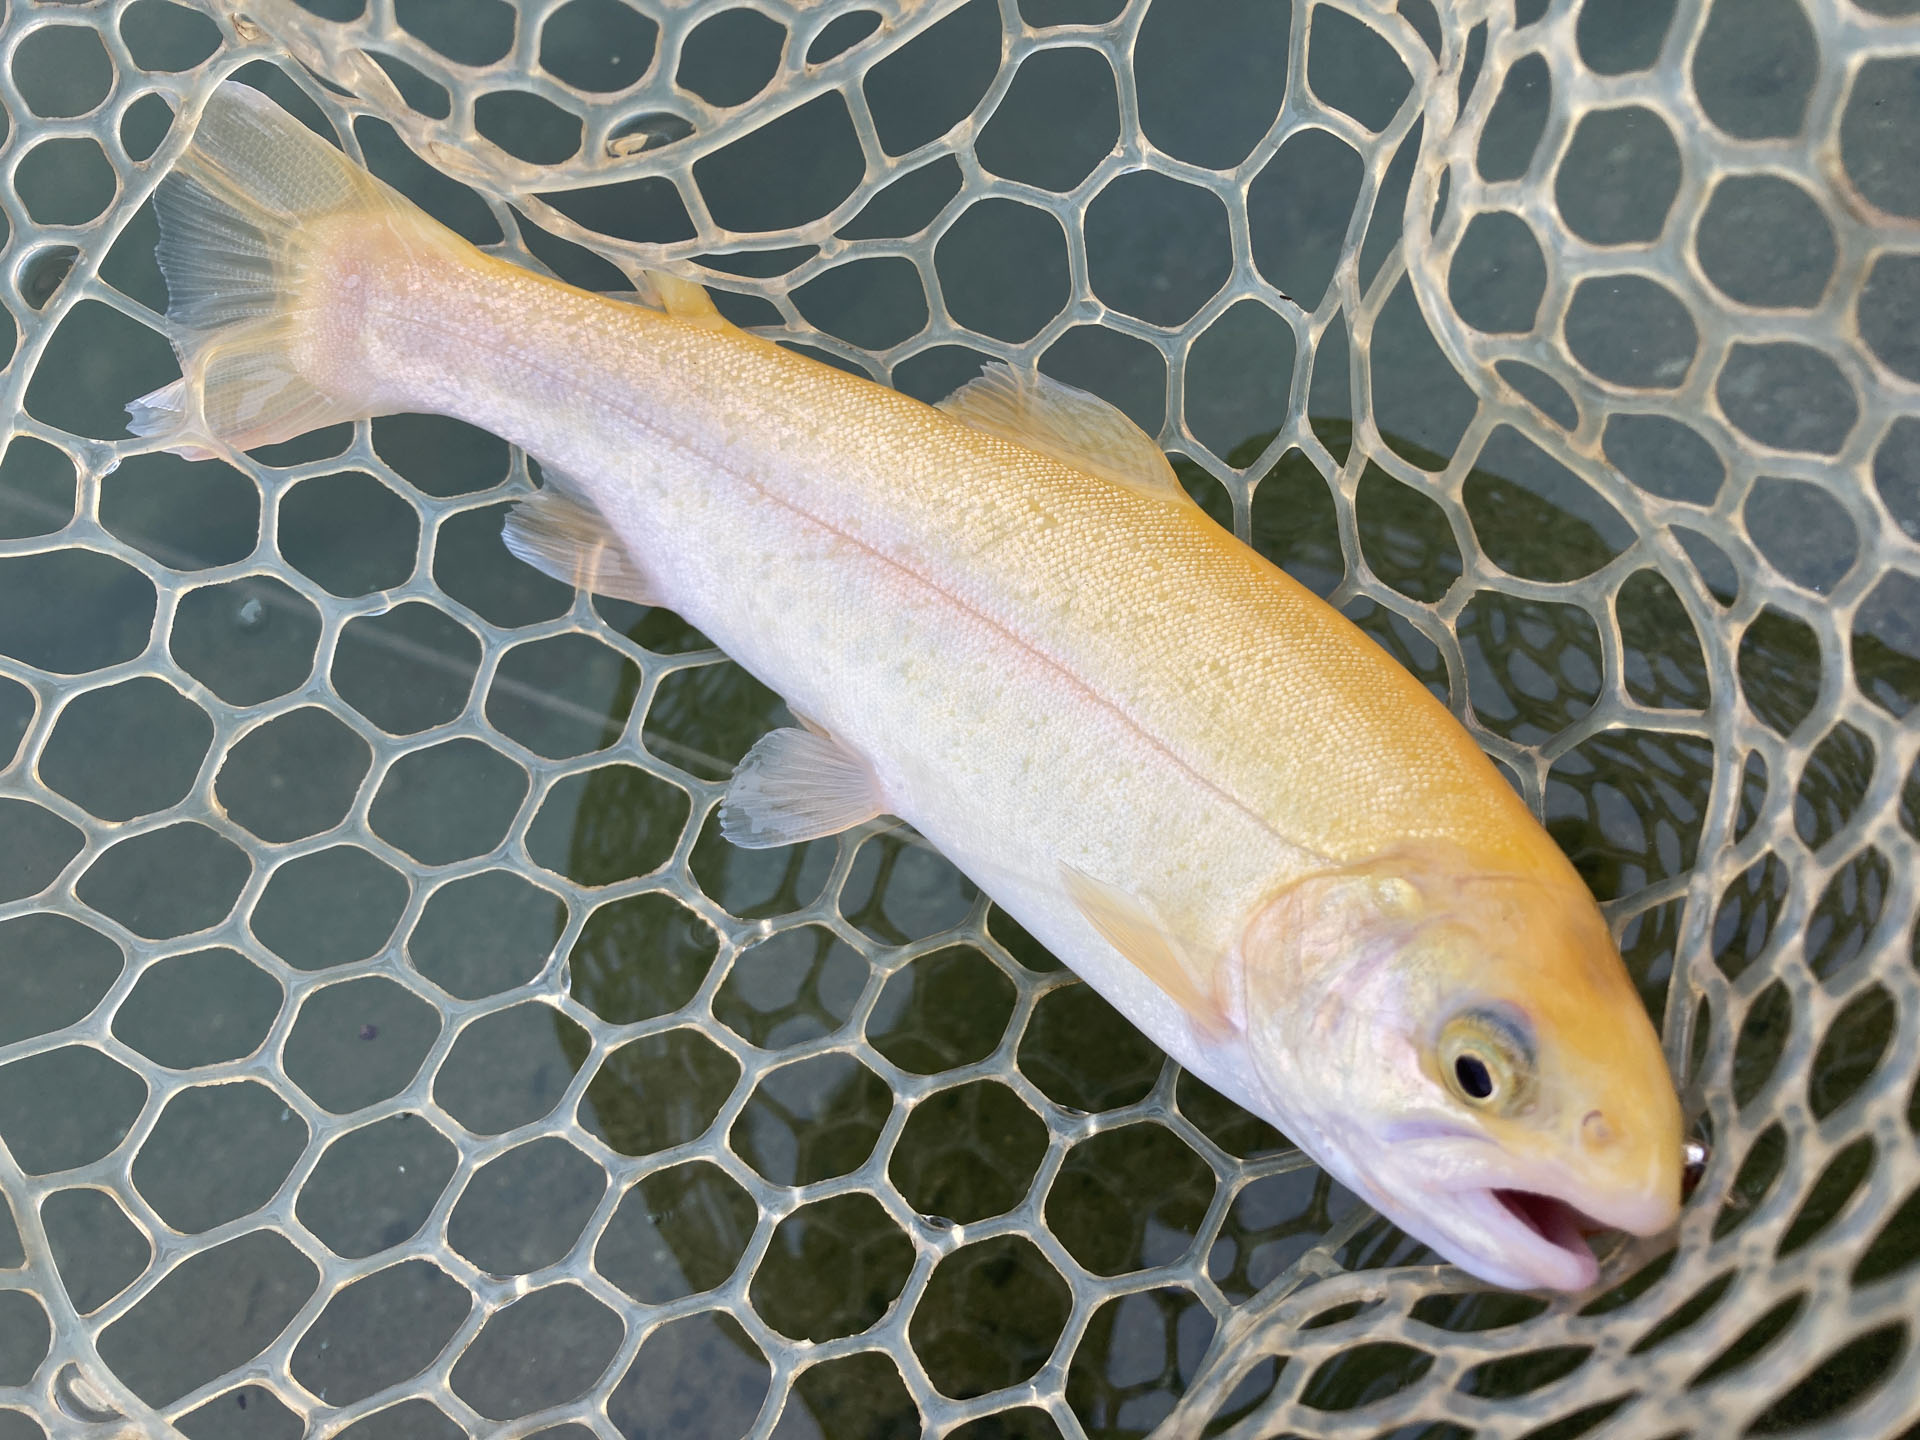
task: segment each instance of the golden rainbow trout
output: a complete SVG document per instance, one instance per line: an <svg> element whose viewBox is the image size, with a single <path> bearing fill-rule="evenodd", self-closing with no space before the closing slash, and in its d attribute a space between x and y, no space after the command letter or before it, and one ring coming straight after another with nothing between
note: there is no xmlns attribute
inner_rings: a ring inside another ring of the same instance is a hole
<svg viewBox="0 0 1920 1440"><path fill-rule="evenodd" d="M419 410L457 417L499 434L539 459L547 482L508 518L505 540L518 557L569 582L677 611L782 697L804 725L768 733L745 756L721 805L722 832L741 847L790 846L891 814L906 821L1193 1074L1278 1127L1367 1202L1460 1267L1501 1286L1584 1290L1598 1278L1587 1231L1661 1232L1680 1207L1682 1118L1661 1047L1594 900L1568 861L1447 709L1345 618L1213 522L1182 490L1155 442L1100 399L1000 365L933 407L741 332L689 280L652 274L637 305L584 292L485 255L369 175L254 90L226 83L156 198L183 378L130 406L134 430L183 455L252 448L340 420Z"/></svg>

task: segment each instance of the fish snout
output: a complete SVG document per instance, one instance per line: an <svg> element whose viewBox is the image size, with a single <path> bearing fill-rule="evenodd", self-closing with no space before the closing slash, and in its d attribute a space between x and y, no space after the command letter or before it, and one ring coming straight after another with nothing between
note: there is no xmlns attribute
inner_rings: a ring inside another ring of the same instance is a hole
<svg viewBox="0 0 1920 1440"><path fill-rule="evenodd" d="M1637 1124L1616 1108L1587 1109L1574 1130L1576 1163L1621 1212L1622 1218L1608 1222L1639 1234L1655 1233L1674 1222L1681 1202L1683 1147L1673 1141L1659 1124ZM1640 1223L1627 1223L1630 1214Z"/></svg>
<svg viewBox="0 0 1920 1440"><path fill-rule="evenodd" d="M1643 1162L1624 1167L1612 1165L1588 1173L1586 1185L1576 1188L1574 1203L1600 1228L1615 1229L1642 1236L1656 1235L1672 1227L1679 1219L1682 1201L1678 1164L1659 1165ZM1612 1148L1621 1149L1618 1140Z"/></svg>

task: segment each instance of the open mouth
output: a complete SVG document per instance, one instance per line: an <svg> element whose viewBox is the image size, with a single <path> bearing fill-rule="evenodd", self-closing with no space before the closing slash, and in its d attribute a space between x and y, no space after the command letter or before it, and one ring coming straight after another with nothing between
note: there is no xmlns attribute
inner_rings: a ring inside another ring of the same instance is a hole
<svg viewBox="0 0 1920 1440"><path fill-rule="evenodd" d="M1588 1187L1568 1186L1586 1205L1576 1204L1551 1190L1484 1183L1439 1191L1428 1190L1413 1204L1387 1202L1378 1206L1411 1235L1428 1243L1460 1267L1492 1284L1519 1290L1589 1291L1599 1280L1601 1266L1587 1238L1597 1233L1620 1231L1637 1235L1654 1235L1672 1224L1677 1209L1672 1200L1655 1193L1593 1191ZM1558 1177L1547 1174L1540 1177L1552 1184Z"/></svg>
<svg viewBox="0 0 1920 1440"><path fill-rule="evenodd" d="M1506 1209L1542 1239L1558 1248L1588 1253L1585 1238L1587 1234L1607 1228L1568 1203L1555 1197L1523 1190L1495 1188L1491 1193Z"/></svg>
<svg viewBox="0 0 1920 1440"><path fill-rule="evenodd" d="M1585 1238L1588 1233L1607 1228L1564 1200L1540 1192L1509 1188L1492 1188L1477 1192L1460 1192L1461 1198L1479 1217L1485 1267L1469 1266L1485 1277L1516 1288L1547 1288L1569 1291L1587 1290L1598 1278L1598 1263Z"/></svg>

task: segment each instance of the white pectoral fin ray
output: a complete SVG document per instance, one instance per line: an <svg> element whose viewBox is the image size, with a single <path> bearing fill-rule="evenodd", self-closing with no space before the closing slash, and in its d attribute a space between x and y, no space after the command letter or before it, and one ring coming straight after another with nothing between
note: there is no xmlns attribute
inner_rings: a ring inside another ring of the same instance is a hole
<svg viewBox="0 0 1920 1440"><path fill-rule="evenodd" d="M743 849L771 848L831 836L886 812L875 778L867 763L829 737L804 729L785 728L766 733L739 763L719 811L722 836Z"/></svg>
<svg viewBox="0 0 1920 1440"><path fill-rule="evenodd" d="M1098 397L1035 372L1023 372L998 362L987 365L982 374L940 403L939 408L970 427L1046 454L1062 463L1156 499L1191 503L1159 446L1119 410Z"/></svg>
<svg viewBox="0 0 1920 1440"><path fill-rule="evenodd" d="M1066 893L1095 931L1181 1008L1199 1029L1218 1035L1232 1026L1198 958L1190 953L1143 904L1130 895L1063 863L1060 870Z"/></svg>
<svg viewBox="0 0 1920 1440"><path fill-rule="evenodd" d="M516 503L503 526L503 541L511 554L539 571L576 588L649 606L661 604L657 589L608 528L603 518L586 502L573 498L570 485L552 484Z"/></svg>

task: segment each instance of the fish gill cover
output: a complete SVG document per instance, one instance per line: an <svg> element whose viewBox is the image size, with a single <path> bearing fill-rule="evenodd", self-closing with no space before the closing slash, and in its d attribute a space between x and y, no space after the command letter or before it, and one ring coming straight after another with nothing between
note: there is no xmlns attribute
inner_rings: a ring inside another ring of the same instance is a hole
<svg viewBox="0 0 1920 1440"><path fill-rule="evenodd" d="M119 1435L967 1436L1891 1434L1920 1417L1911 1297L1920 1247L1915 859L1920 845L1920 253L1920 20L1902 0L1306 4L1016 0L667 6L618 0L221 0L12 5L0 30L8 438L0 474L0 1436ZM499 516L532 483L524 456L456 422L400 416L194 464L126 438L120 406L173 377L148 194L186 138L176 121L232 73L271 93L476 243L608 292L662 259L706 279L729 317L932 400L1000 357L1100 392L1158 436L1203 506L1358 622L1449 702L1538 810L1603 900L1711 1154L1675 1239L1613 1246L1598 1294L1551 1300L1485 1290L1391 1231L1266 1127L1179 1072L912 836L878 826L779 852L732 850L713 816L727 772L783 707L671 614L573 594L506 555Z"/></svg>

